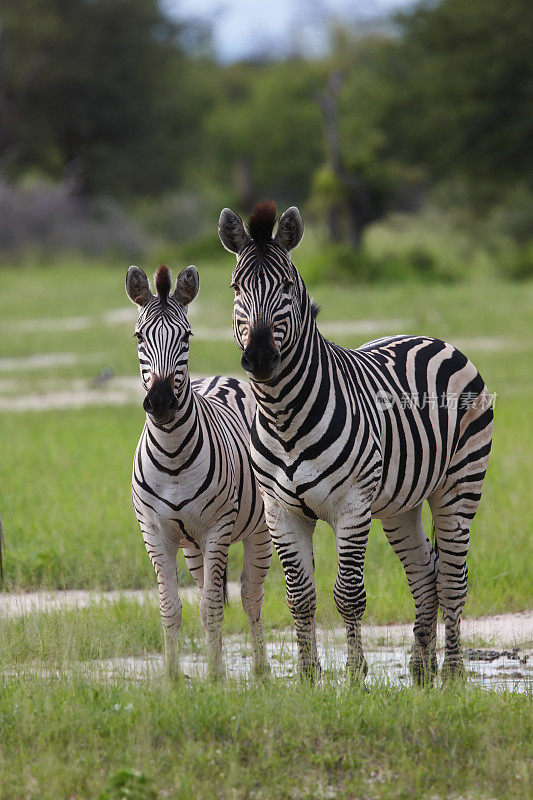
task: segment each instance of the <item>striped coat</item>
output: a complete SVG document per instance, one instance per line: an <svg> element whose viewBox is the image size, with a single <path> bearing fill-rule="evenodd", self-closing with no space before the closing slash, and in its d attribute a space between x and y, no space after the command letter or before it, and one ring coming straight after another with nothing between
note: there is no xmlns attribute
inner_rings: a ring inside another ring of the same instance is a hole
<svg viewBox="0 0 533 800"><path fill-rule="evenodd" d="M174 294L170 294L170 276L167 267L161 267L156 274L156 297L151 292L143 271L131 266L126 279L127 294L141 308L134 333L137 338L142 382L147 393L143 404L148 416L134 456L132 484L133 504L158 581L161 617L165 636L165 657L170 674L178 673L177 637L182 615L177 583L176 556L180 547L201 592L200 613L207 637L212 668L218 674L222 669L221 632L225 575L229 545L242 540L244 548L244 566L241 578L242 603L250 624L256 672L267 670L260 614L264 591L263 585L271 557L271 538L265 523L262 501L251 466L249 450L250 427L255 411L255 401L249 385L235 379L219 377L191 382L188 370L188 343L191 332L185 310L198 292L198 277L195 267L190 267L180 273Z"/></svg>
<svg viewBox="0 0 533 800"><path fill-rule="evenodd" d="M219 229L224 246L238 254L232 281L235 289L234 333L258 403L252 431L252 460L263 494L267 521L286 573L288 601L296 624L301 671L313 674L318 666L314 620L316 602L312 540L316 519L323 519L334 528L338 567L333 596L347 629L349 671L358 674L365 671L359 624L366 605L363 566L371 518L380 518L387 537L403 564L415 604L415 642L411 662L412 673L421 681L435 672L436 619L439 604L443 610L446 632L445 675L462 672L458 626L466 595L466 560L471 522L477 509L491 445L493 411L487 389L475 366L452 345L426 336L391 336L350 351L322 337L316 325L316 309L288 253L301 239L304 227L297 209L290 209L281 216L274 239L275 206L265 203L255 208L247 234L241 221L229 209L222 212ZM431 506L439 557L425 535L421 520L422 504L426 499Z"/></svg>

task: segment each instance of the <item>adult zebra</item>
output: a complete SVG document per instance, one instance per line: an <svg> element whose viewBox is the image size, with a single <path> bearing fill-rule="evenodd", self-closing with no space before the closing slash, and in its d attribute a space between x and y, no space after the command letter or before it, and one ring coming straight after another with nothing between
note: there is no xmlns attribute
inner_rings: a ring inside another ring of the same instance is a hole
<svg viewBox="0 0 533 800"><path fill-rule="evenodd" d="M236 342L243 352L241 362L251 379L258 406L251 434L252 461L263 495L267 521L285 572L288 603L295 619L301 672L313 674L318 667L314 620L316 602L312 538L317 518L327 521L334 528L338 567L333 597L347 627L348 669L353 673L366 672L359 624L366 605L363 565L371 517L380 518L389 540L404 566L416 609L411 670L419 681L436 672L436 623L439 603L443 611L446 637L443 674L450 676L462 672L459 624L466 597L468 532L479 502L490 449L493 413L487 389L474 364L448 343L424 336L390 336L350 351L322 337L315 322L317 311L289 254L303 236L303 223L297 208L289 208L279 219L276 235L272 238L277 207L269 200L255 206L246 232L241 219L231 209L222 210L218 231L224 247L238 256L231 283L235 291L233 323ZM439 558L425 535L421 519L422 503L427 499L431 507Z"/></svg>
<svg viewBox="0 0 533 800"><path fill-rule="evenodd" d="M147 393L143 405L148 416L134 456L132 484L133 503L147 549L157 575L167 668L172 676L178 675L177 637L183 614L178 592L176 555L180 546L201 593L200 614L207 636L211 666L216 674L222 671L221 629L223 613L223 592L229 544L243 540L244 562L241 578L241 598L250 626L256 672L268 671L261 622L264 583L272 553L271 538L265 522L262 502L251 467L249 449L250 426L255 410L255 402L249 385L236 379L220 377L191 381L188 369L188 344L191 331L186 309L198 293L199 280L196 268L190 265L179 274L172 295L170 271L162 265L155 275L156 297L151 293L147 277L141 269L131 266L126 277L126 293L141 310L135 327L142 382Z"/></svg>

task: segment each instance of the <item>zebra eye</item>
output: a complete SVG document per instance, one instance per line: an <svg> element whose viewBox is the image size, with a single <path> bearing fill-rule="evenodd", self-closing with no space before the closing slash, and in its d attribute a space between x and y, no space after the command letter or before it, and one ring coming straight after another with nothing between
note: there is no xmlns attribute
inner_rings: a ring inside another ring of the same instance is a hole
<svg viewBox="0 0 533 800"><path fill-rule="evenodd" d="M139 344L144 342L144 338L141 333L137 332L136 332L133 334Z"/></svg>
<svg viewBox="0 0 533 800"><path fill-rule="evenodd" d="M282 282L282 292L287 293L289 293L294 283L292 280L288 279Z"/></svg>
<svg viewBox="0 0 533 800"><path fill-rule="evenodd" d="M239 295L240 293L240 288L238 284L236 283L232 283L230 287L234 289L236 295Z"/></svg>
<svg viewBox="0 0 533 800"><path fill-rule="evenodd" d="M189 338L193 335L192 332L193 331L188 331L183 334L182 339L185 343L188 343L189 342Z"/></svg>

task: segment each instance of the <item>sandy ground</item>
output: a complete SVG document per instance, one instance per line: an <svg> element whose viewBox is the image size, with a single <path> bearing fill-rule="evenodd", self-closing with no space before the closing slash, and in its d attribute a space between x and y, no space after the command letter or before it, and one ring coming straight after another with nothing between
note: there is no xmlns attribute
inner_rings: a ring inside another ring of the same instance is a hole
<svg viewBox="0 0 533 800"><path fill-rule="evenodd" d="M462 625L465 663L470 682L487 690L531 691L533 677L533 610L464 620ZM413 637L411 623L384 625L363 624L362 628L363 644L369 669L367 684L410 685L409 663L410 647ZM108 591L107 592L61 591L0 594L0 614L9 617L68 608L87 608L93 604L118 602L121 598L141 603L158 604L156 591ZM89 678L106 681L118 679L147 680L163 676L165 671L162 654L150 653L142 656L130 656L81 662L55 667L33 664L1 671L5 679L20 675L21 671L28 674L67 676L81 672ZM270 631L267 637L267 656L273 678L289 679L297 674L297 648L293 628L285 630ZM340 627L331 630L317 630L319 656L322 667L334 680L343 680L345 674L346 642L344 629ZM253 673L249 636L225 636L223 647L226 676L247 681ZM186 678L205 678L209 672L203 643L197 643L193 650L184 641L180 648L180 672ZM187 586L179 592L184 602L196 602L199 598L198 590ZM229 582L228 591L231 603L239 602L240 586ZM443 658L443 625L439 624L438 632L439 648L437 655L440 666Z"/></svg>
<svg viewBox="0 0 533 800"><path fill-rule="evenodd" d="M37 611L50 611L67 608L85 608L93 604L115 602L121 599L131 600L141 603L157 604L157 592L131 590L103 592L71 590L65 591L5 593L0 595L0 614L9 617L26 614ZM504 647L520 646L531 647L533 643L533 610L476 618L464 617L462 621L462 636L465 644L480 642L485 646ZM363 637L368 646L389 646L394 647L412 643L412 623L383 625L363 624L362 629ZM180 596L183 602L196 602L200 599L198 589L191 587L180 588ZM239 602L240 588L238 583L230 582L227 587L230 601ZM444 640L444 632L443 623L438 624L438 641L441 646ZM343 635L342 628L338 628L332 635Z"/></svg>

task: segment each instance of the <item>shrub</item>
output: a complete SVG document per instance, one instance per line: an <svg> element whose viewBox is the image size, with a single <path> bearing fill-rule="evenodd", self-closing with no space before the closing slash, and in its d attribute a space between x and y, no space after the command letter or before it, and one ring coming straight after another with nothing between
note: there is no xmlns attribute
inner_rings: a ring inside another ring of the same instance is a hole
<svg viewBox="0 0 533 800"><path fill-rule="evenodd" d="M337 243L318 248L304 258L299 265L305 280L310 283L326 280L353 280L363 283L381 282L382 281L427 280L431 281L452 280L453 277L431 252L420 246L415 247L398 255L387 253L377 255L371 254L364 248L356 250L346 243Z"/></svg>
<svg viewBox="0 0 533 800"><path fill-rule="evenodd" d="M504 256L500 258L500 271L504 277L514 280L525 280L533 278L533 240L530 240L527 244L513 249Z"/></svg>
<svg viewBox="0 0 533 800"><path fill-rule="evenodd" d="M141 256L145 253L149 244L147 235L139 225L129 218L116 202L106 198L89 198L80 196L68 182L53 184L40 181L16 184L0 181L0 250L11 256L21 252L33 251L43 258L52 257L61 252L76 253L95 257L109 257L113 255L130 258Z"/></svg>

